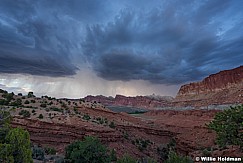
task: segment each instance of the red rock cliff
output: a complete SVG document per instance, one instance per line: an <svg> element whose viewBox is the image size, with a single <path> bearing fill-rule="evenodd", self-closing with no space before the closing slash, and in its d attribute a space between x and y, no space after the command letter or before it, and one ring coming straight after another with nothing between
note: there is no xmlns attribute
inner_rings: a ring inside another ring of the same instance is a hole
<svg viewBox="0 0 243 163"><path fill-rule="evenodd" d="M220 101L224 103L228 103L243 102L242 98L243 94L243 66L241 66L234 69L222 71L218 73L214 74L211 75L207 77L200 82L192 83L181 86L181 87L176 97L176 101L183 101L198 100L207 99L212 102L207 103L209 104L216 103L220 103Z"/></svg>
<svg viewBox="0 0 243 163"><path fill-rule="evenodd" d="M159 98L148 96L144 96L128 97L120 95L116 95L115 100L115 105L130 106L139 107L143 108L152 109L158 107L162 107L166 106L171 102L172 98L166 97L159 97Z"/></svg>
<svg viewBox="0 0 243 163"><path fill-rule="evenodd" d="M115 98L102 96L88 96L84 98L84 100L89 101L94 101L99 102L105 105L125 106L131 106L140 108L151 109L158 107L163 107L168 105L173 99L172 97L166 96L157 96L153 95L149 96L141 96L129 97L121 95L116 95L116 97Z"/></svg>

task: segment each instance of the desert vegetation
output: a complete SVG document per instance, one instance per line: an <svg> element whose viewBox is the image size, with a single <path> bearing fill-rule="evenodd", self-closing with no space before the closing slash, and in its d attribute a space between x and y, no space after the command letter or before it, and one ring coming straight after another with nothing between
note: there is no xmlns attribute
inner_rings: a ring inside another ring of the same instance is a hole
<svg viewBox="0 0 243 163"><path fill-rule="evenodd" d="M217 134L217 141L216 139L217 144L221 147L224 147L228 145L239 145L243 150L243 105L238 105L240 106L230 107L230 108L216 114L214 120L207 125L210 129L214 130Z"/></svg>
<svg viewBox="0 0 243 163"><path fill-rule="evenodd" d="M8 111L9 117L13 116L13 123L15 127L22 126L30 131L30 135L44 129L46 134L40 135L46 140L47 137L52 137L51 142L55 141L59 142L59 139L64 138L65 145L60 144L60 146L40 142L28 145L28 150L30 154L30 159L45 161L51 160L55 162L76 162L84 156L92 160L97 160L100 162L127 162L146 163L165 162L170 163L174 162L189 163L193 160L180 150L184 145L180 138L181 133L172 134L181 126L191 127L183 117L192 116L193 123L198 120L196 127L193 126L193 130L187 131L197 136L196 132L201 130L202 125L203 133L211 135L216 134L217 138L215 144L205 146L198 143L195 147L201 156L214 156L218 149L222 151L227 150L229 145L237 146L242 149L242 106L234 106L223 111L212 111L214 119L207 110L201 111L197 110L185 111L148 111L148 112L133 110L135 115L124 113L119 113L111 111L98 102L91 102L78 99L57 99L52 97L44 96L40 98L35 96L33 92L23 95L14 95L14 93L9 93L5 91L0 92L1 107ZM1 155L1 159L10 162L16 157L11 155L13 144L14 137L7 137L8 133L12 135L24 135L19 139L29 139L27 130L21 129L6 128L4 124L9 124L10 120L8 123L2 123L0 135L2 141L1 146L2 151ZM207 124L208 129L205 127L204 118L209 119L207 115L211 116L210 120ZM176 117L180 117L180 122L174 121L170 121ZM2 117L7 115L7 112L2 112ZM163 130L165 129L172 130L173 132ZM193 156L192 152L187 154ZM56 126L53 129L50 125ZM94 145L99 146L95 149ZM26 159L24 158L16 158L17 159ZM202 140L199 136L198 140ZM190 137L190 134L185 135ZM207 141L209 139L202 139ZM34 125L29 127L28 125Z"/></svg>
<svg viewBox="0 0 243 163"><path fill-rule="evenodd" d="M10 125L11 117L9 112L3 109L1 110L0 111L0 157L0 162L7 163L13 163L24 162L29 163L33 162L32 158L32 154L30 146L30 138L29 133L25 130L21 128L11 128Z"/></svg>

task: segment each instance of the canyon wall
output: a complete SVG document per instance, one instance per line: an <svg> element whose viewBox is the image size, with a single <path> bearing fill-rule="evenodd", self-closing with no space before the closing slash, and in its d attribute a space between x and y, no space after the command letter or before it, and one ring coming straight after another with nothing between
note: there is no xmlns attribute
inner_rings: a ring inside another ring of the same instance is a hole
<svg viewBox="0 0 243 163"><path fill-rule="evenodd" d="M199 105L204 105L204 106L208 105L217 104L226 104L243 103L243 66L241 66L234 69L222 71L218 72L220 73L213 74L209 76L202 80L203 81L188 84L181 86L181 87L174 101L175 103L173 104L177 105L184 102L184 105L194 105L197 103L202 103Z"/></svg>

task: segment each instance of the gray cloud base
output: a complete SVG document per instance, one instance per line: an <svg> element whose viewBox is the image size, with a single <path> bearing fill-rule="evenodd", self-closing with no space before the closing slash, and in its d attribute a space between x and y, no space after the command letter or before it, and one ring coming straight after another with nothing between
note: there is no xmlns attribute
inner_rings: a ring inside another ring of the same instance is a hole
<svg viewBox="0 0 243 163"><path fill-rule="evenodd" d="M206 3L196 3L195 1L177 6L173 3L163 7L148 11L138 12L129 8L122 11L113 21L103 25L90 26L87 31L87 37L83 44L84 49L84 53L92 64L94 69L100 77L110 80L128 80L137 79L148 80L154 83L171 84L179 84L190 81L198 80L207 75L218 71L224 69L235 67L242 64L243 52L242 43L243 33L238 26L241 26L243 21L243 13L239 10L233 10L239 1L234 4L233 1L203 1ZM226 22L234 17L235 23ZM226 28L233 25L234 26L231 30ZM231 16L238 15L238 17Z"/></svg>
<svg viewBox="0 0 243 163"><path fill-rule="evenodd" d="M16 1L2 0L0 4L0 73L24 73L45 76L66 76L75 74L81 65L88 64L101 77L108 80L120 80L124 81L135 80L147 80L153 83L168 84L179 84L200 79L211 73L224 69L232 68L243 64L243 33L241 29L243 23L242 0L232 1L228 0L192 1L137 1L125 1L72 0L68 1L56 0L45 0L41 1L27 0Z"/></svg>

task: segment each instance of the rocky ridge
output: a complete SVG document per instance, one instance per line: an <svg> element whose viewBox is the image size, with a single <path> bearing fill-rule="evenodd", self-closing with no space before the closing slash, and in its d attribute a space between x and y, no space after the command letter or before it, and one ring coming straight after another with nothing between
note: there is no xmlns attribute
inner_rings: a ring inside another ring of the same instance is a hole
<svg viewBox="0 0 243 163"><path fill-rule="evenodd" d="M213 74L209 76L202 80L203 81L188 84L181 86L181 87L175 99L173 104L176 106L178 105L195 106L203 106L225 104L236 104L243 103L243 66L241 66L230 70L220 71L219 73Z"/></svg>
<svg viewBox="0 0 243 163"><path fill-rule="evenodd" d="M99 95L100 96L92 96L90 95L84 98L85 101L95 101L104 105L109 106L129 106L133 107L142 108L150 110L159 107L165 107L172 102L173 98L174 97L166 96L157 96L153 95L149 96L142 96L128 97L121 95L116 95L115 98L111 97L107 97Z"/></svg>

